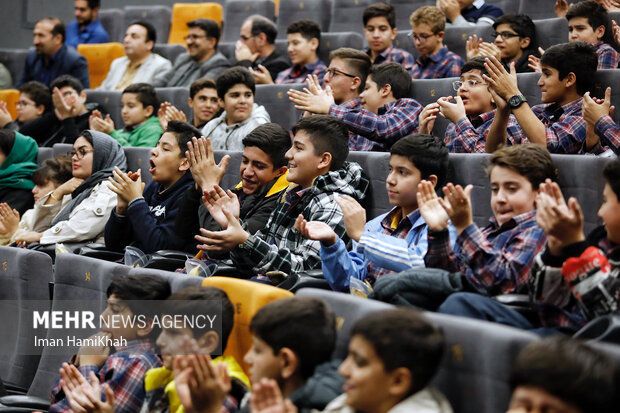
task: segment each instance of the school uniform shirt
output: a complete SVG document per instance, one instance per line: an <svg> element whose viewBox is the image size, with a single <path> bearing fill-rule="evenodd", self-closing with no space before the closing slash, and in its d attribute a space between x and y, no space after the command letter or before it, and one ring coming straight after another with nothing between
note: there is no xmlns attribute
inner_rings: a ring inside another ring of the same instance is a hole
<svg viewBox="0 0 620 413"><path fill-rule="evenodd" d="M81 28L76 20L72 21L66 28L65 44L66 44L75 48L80 44L89 44L106 43L110 42L108 34L98 18L86 26Z"/></svg>
<svg viewBox="0 0 620 413"><path fill-rule="evenodd" d="M416 59L416 62L411 71L412 77L414 79L423 79L442 78L459 77L461 73L461 69L464 63L463 59L458 55L448 50L447 46L443 46L440 50L430 56L421 56Z"/></svg>
<svg viewBox="0 0 620 413"><path fill-rule="evenodd" d="M243 147L242 140L259 125L271 122L269 114L263 106L254 103L251 115L244 121L228 125L226 122L226 110L218 117L213 119L206 124L202 130L202 135L206 138L211 138L213 150L243 151Z"/></svg>
<svg viewBox="0 0 620 413"><path fill-rule="evenodd" d="M304 66L294 65L280 72L275 79L273 83L278 84L304 83L309 75L316 75L321 85L323 85L323 80L325 72L327 68L325 64L319 59Z"/></svg>
<svg viewBox="0 0 620 413"><path fill-rule="evenodd" d="M595 124L595 130L601 141L593 148L588 152L598 154L604 153L607 149L611 149L617 156L620 156L620 128L608 114L598 120Z"/></svg>
<svg viewBox="0 0 620 413"><path fill-rule="evenodd" d="M610 45L602 41L598 41L592 45L596 48L596 52L598 57L598 64L597 69L617 69L620 62L620 54Z"/></svg>
<svg viewBox="0 0 620 413"><path fill-rule="evenodd" d="M137 68L133 77L122 85L121 82L131 63L128 57L124 56L116 59L111 63L110 69L104 81L97 89L100 90L121 90L133 83L147 83L152 84L158 74L169 71L172 67L171 61L155 53L151 53Z"/></svg>
<svg viewBox="0 0 620 413"><path fill-rule="evenodd" d="M547 149L552 153L563 153L567 154L583 152L583 146L586 135L586 123L582 115L582 97L562 106L556 103L544 104L537 105L531 108L534 113L545 126ZM525 136L524 132L521 133Z"/></svg>
<svg viewBox="0 0 620 413"><path fill-rule="evenodd" d="M406 70L411 74L415 61L413 55L406 51L402 49L397 48L390 46L378 55L374 60L373 65L376 65L384 63L394 62L399 64ZM365 51L370 57L371 51L368 47Z"/></svg>
<svg viewBox="0 0 620 413"><path fill-rule="evenodd" d="M445 131L444 142L446 146L451 153L486 153L486 140L495 114L495 110L493 110L482 114L470 117L465 117L459 120L456 124L450 123ZM507 130L507 135L506 146L510 146L527 142L527 138L523 134L519 125L514 115L510 115Z"/></svg>

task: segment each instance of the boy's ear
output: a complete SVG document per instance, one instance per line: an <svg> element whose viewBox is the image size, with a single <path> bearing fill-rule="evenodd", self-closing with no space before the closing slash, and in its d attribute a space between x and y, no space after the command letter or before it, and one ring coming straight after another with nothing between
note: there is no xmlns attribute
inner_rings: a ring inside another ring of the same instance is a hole
<svg viewBox="0 0 620 413"><path fill-rule="evenodd" d="M443 31L441 31L437 33L438 38L439 36L440 41L443 41L445 34L445 32Z"/></svg>
<svg viewBox="0 0 620 413"><path fill-rule="evenodd" d="M437 176L433 174L431 174L425 179L430 182L433 186L434 188L437 184Z"/></svg>
<svg viewBox="0 0 620 413"><path fill-rule="evenodd" d="M409 392L412 386L412 375L409 369L404 367L401 367L396 369L390 373L389 393L394 397L401 399L405 397Z"/></svg>
<svg viewBox="0 0 620 413"><path fill-rule="evenodd" d="M193 103L193 99L190 97L188 97L188 105L191 109Z"/></svg>
<svg viewBox="0 0 620 413"><path fill-rule="evenodd" d="M288 169L287 166L282 166L276 170L276 176L279 177L286 173Z"/></svg>
<svg viewBox="0 0 620 413"><path fill-rule="evenodd" d="M310 44L312 51L316 52L319 46L319 42L317 38L313 38L310 40Z"/></svg>
<svg viewBox="0 0 620 413"><path fill-rule="evenodd" d="M280 350L278 354L280 356L281 364L281 377L284 379L289 379L293 377L296 373L300 364L297 355L289 348L285 347Z"/></svg>
<svg viewBox="0 0 620 413"><path fill-rule="evenodd" d="M532 40L528 37L525 37L520 39L520 47L521 49L525 49L530 46L531 41Z"/></svg>
<svg viewBox="0 0 620 413"><path fill-rule="evenodd" d="M83 90L79 93L79 97L85 102L87 98L87 94L85 90Z"/></svg>
<svg viewBox="0 0 620 413"><path fill-rule="evenodd" d="M360 85L361 85L361 79L358 77L356 77L352 79L352 81L350 89L353 90L358 90Z"/></svg>
<svg viewBox="0 0 620 413"><path fill-rule="evenodd" d="M321 158L318 165L317 166L318 169L328 168L329 169L331 165L332 158L332 154L329 152L324 152L321 156Z"/></svg>
<svg viewBox="0 0 620 413"><path fill-rule="evenodd" d="M34 107L38 116L41 116L45 111L45 106L43 105L39 105Z"/></svg>
<svg viewBox="0 0 620 413"><path fill-rule="evenodd" d="M180 172L184 172L188 170L190 166L187 157L183 156L180 164L178 168L178 169Z"/></svg>
<svg viewBox="0 0 620 413"><path fill-rule="evenodd" d="M398 29L397 28L393 28L391 32L392 32L391 35L391 40L394 40L396 38L398 31Z"/></svg>
<svg viewBox="0 0 620 413"><path fill-rule="evenodd" d="M565 88L567 88L567 89L575 85L576 83L577 78L574 72L569 72L565 78L563 80L565 84Z"/></svg>
<svg viewBox="0 0 620 413"><path fill-rule="evenodd" d="M201 336L197 339L197 343L201 350L203 350L209 354L213 353L218 348L219 342L219 336L216 331L211 330Z"/></svg>
<svg viewBox="0 0 620 413"><path fill-rule="evenodd" d="M380 96L385 99L386 98L388 98L392 93L392 88L390 84L385 84L381 89L379 92L380 92Z"/></svg>
<svg viewBox="0 0 620 413"><path fill-rule="evenodd" d="M596 35L597 39L597 40L601 40L603 37L605 33L605 26L601 25L594 30L594 34Z"/></svg>
<svg viewBox="0 0 620 413"><path fill-rule="evenodd" d="M151 105L147 106L144 109L148 117L152 116L154 112L154 107Z"/></svg>
<svg viewBox="0 0 620 413"><path fill-rule="evenodd" d="M143 328L138 328L137 332L137 336L140 337L145 337L149 335L153 329L153 319L154 318L151 317L147 318Z"/></svg>

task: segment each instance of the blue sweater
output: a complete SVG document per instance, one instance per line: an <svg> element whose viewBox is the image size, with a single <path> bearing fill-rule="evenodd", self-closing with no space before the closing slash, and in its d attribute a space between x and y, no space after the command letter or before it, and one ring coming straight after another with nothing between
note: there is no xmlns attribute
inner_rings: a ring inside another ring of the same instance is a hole
<svg viewBox="0 0 620 413"><path fill-rule="evenodd" d="M84 56L80 55L74 48L63 45L52 57L46 60L42 54L38 54L33 47L27 54L23 72L20 78L14 88L19 88L23 83L34 80L38 81L48 86L55 79L59 76L67 74L76 77L82 84L85 90L90 87L88 68L87 62Z"/></svg>
<svg viewBox="0 0 620 413"><path fill-rule="evenodd" d="M106 225L105 232L105 239L106 247L115 251L123 251L126 245L135 246L147 254L164 249L181 249L185 241L178 237L175 227L175 221L183 195L190 185L195 184L191 175L188 171L184 176L164 192L160 193L160 185L154 181L147 185L143 193L143 197L131 202L125 216L120 216L113 211Z"/></svg>
<svg viewBox="0 0 620 413"><path fill-rule="evenodd" d="M78 22L74 20L66 27L66 37L65 44L66 44L75 48L80 44L85 44L108 43L110 40L107 32L99 20L94 20L82 30L79 27Z"/></svg>

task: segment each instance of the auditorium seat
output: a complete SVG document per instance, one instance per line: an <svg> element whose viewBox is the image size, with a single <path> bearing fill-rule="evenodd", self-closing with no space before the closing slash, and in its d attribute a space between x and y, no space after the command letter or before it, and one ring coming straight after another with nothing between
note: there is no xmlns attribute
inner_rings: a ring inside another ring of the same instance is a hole
<svg viewBox="0 0 620 413"><path fill-rule="evenodd" d="M223 19L223 9L221 5L217 3L207 2L209 3L174 3L172 10L172 18L168 40L168 43L172 43L186 45L184 38L188 32L187 23L198 18L209 18L218 22L221 28Z"/></svg>
<svg viewBox="0 0 620 413"><path fill-rule="evenodd" d="M90 44L80 44L77 48L78 52L84 56L88 63L88 69L90 81L90 87L94 89L101 85L107 76L111 65L112 61L120 57L125 56L124 47L122 43L115 43Z"/></svg>
<svg viewBox="0 0 620 413"><path fill-rule="evenodd" d="M167 6L150 4L152 5L128 5L124 7L124 31L133 21L146 21L153 25L156 31L156 41L161 42L166 42L169 36L171 21L171 8Z"/></svg>
<svg viewBox="0 0 620 413"><path fill-rule="evenodd" d="M566 18L557 18L553 17L539 20L533 20L536 28L536 36L539 46L546 49L554 45L568 42L568 24Z"/></svg>
<svg viewBox="0 0 620 413"><path fill-rule="evenodd" d="M98 18L101 22L102 25L108 34L110 42L122 42L126 26L124 26L124 12L122 9L114 8L102 8L98 14Z"/></svg>
<svg viewBox="0 0 620 413"><path fill-rule="evenodd" d="M292 23L299 20L312 20L319 24L322 32L328 32L331 15L325 11L330 9L331 4L330 0L280 0L277 21L278 39L287 39L286 28Z"/></svg>
<svg viewBox="0 0 620 413"><path fill-rule="evenodd" d="M361 33L363 29L363 12L365 8L374 3L372 0L332 0L331 19L329 31L332 32L356 32Z"/></svg>
<svg viewBox="0 0 620 413"><path fill-rule="evenodd" d="M178 44L156 43L153 49L153 52L158 54L167 59L174 64L174 62L178 56L186 52L186 46Z"/></svg>
<svg viewBox="0 0 620 413"><path fill-rule="evenodd" d="M269 114L272 122L277 123L289 131L296 122L301 118L301 112L295 109L293 104L288 98L287 91L291 89L300 90L305 86L302 84L272 84L268 85L256 85L255 103L263 105Z"/></svg>
<svg viewBox="0 0 620 413"><path fill-rule="evenodd" d="M122 128L124 125L121 114L121 99L122 91L106 91L89 89L87 91L87 102L95 102L102 106L105 112L109 114L114 122L115 128Z"/></svg>
<svg viewBox="0 0 620 413"><path fill-rule="evenodd" d="M554 1L526 0L520 0L520 4L519 13L528 15L532 19L542 19L555 18L556 16L554 7L555 3Z"/></svg>
<svg viewBox="0 0 620 413"><path fill-rule="evenodd" d="M240 28L247 17L257 14L265 17L275 22L275 13L276 7L274 1L270 0L226 0L224 7L224 25L221 40L226 42L237 41L240 37Z"/></svg>
<svg viewBox="0 0 620 413"><path fill-rule="evenodd" d="M26 49L0 48L0 61L7 69L11 75L14 84L19 80L23 71L27 54L30 50Z"/></svg>

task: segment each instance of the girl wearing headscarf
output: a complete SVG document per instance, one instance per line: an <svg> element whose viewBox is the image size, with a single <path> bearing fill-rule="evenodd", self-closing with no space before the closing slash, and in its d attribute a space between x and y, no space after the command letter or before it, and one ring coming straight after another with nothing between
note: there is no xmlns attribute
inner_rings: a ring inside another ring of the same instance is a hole
<svg viewBox="0 0 620 413"><path fill-rule="evenodd" d="M34 184L30 178L38 166L37 161L38 147L35 140L18 132L7 130L0 130L0 201L8 204L11 208L15 209L21 214L32 207L34 202L32 192Z"/></svg>
<svg viewBox="0 0 620 413"><path fill-rule="evenodd" d="M75 242L88 241L103 242L103 230L112 210L116 205L117 195L108 188L108 178L112 176L112 172L116 166L125 172L127 166L124 151L118 142L105 133L85 129L75 141L72 154L73 179L57 188L40 201L44 204L38 210L39 214L46 215L55 215L51 223L52 227L42 232L28 232L20 236L16 241L25 243L38 242L44 245L62 242ZM39 216L39 220L45 217Z"/></svg>

